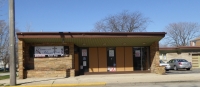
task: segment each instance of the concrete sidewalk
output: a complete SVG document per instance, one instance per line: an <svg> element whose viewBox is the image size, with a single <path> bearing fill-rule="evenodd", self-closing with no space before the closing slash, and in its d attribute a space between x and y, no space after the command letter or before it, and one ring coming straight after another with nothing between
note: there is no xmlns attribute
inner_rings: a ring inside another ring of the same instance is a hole
<svg viewBox="0 0 200 87"><path fill-rule="evenodd" d="M11 74L8 72L5 73L0 73L0 76L9 75Z"/></svg>
<svg viewBox="0 0 200 87"><path fill-rule="evenodd" d="M160 75L152 73L147 73L137 74L133 73L135 74L112 74L94 75L89 75L79 76L72 78L33 78L21 79L17 79L17 84L19 84L23 86L38 85L44 85L42 86L48 85L59 86L63 85L68 86L79 86L84 85L82 86L93 85L101 85L117 83L150 83L167 82L173 82L190 81L200 81L200 73L182 74L172 74ZM7 80L0 80L0 84L9 84L9 79L5 79Z"/></svg>

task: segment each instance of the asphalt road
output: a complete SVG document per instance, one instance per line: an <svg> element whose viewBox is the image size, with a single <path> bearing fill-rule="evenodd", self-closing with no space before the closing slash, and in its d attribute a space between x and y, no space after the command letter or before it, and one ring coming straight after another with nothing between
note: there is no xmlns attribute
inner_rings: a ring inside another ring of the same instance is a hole
<svg viewBox="0 0 200 87"><path fill-rule="evenodd" d="M175 71L176 70L172 70L166 71L166 74L189 74L196 73L200 73L200 69L193 69L189 70L182 69Z"/></svg>
<svg viewBox="0 0 200 87"><path fill-rule="evenodd" d="M169 83L171 82L165 82L167 83L161 82L163 83L140 83L134 84L136 83L131 83L117 84L119 83L113 84L107 84L103 86L80 86L83 87L200 87L200 82L173 82Z"/></svg>
<svg viewBox="0 0 200 87"><path fill-rule="evenodd" d="M120 84L116 85L112 84L114 85L110 84L109 86L109 84L103 87L200 87L200 83L198 82L178 82L176 83L150 83L136 84Z"/></svg>

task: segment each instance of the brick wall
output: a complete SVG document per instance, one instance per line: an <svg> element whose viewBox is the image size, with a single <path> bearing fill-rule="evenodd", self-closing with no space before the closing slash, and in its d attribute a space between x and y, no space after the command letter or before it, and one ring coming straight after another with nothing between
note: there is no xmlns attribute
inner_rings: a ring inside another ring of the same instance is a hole
<svg viewBox="0 0 200 87"><path fill-rule="evenodd" d="M67 74L66 71L62 70L64 71L51 71L53 70L49 71L51 70L45 71L43 71L39 70L41 71L33 70L27 70L27 78L41 77L66 77Z"/></svg>
<svg viewBox="0 0 200 87"><path fill-rule="evenodd" d="M189 53L180 53L182 54L174 53L167 53L166 56L167 61L166 59L165 62L168 62L169 60L178 58L181 59L185 59L189 61L190 62L192 62L192 54L189 55Z"/></svg>
<svg viewBox="0 0 200 87"><path fill-rule="evenodd" d="M24 61L25 63L24 58L24 50L23 52L24 48L23 49L24 45L24 42L22 40L18 40L18 76L21 80L22 79L25 77L24 74Z"/></svg>
<svg viewBox="0 0 200 87"><path fill-rule="evenodd" d="M151 71L152 73L156 73L156 69L159 65L159 43L158 42L154 42L150 47L150 57L151 67Z"/></svg>
<svg viewBox="0 0 200 87"><path fill-rule="evenodd" d="M197 40L195 46L200 46L200 40Z"/></svg>
<svg viewBox="0 0 200 87"><path fill-rule="evenodd" d="M63 77L67 77L67 74L71 74L66 71L69 69L73 69L68 72L72 72L71 75L73 78L74 59L74 44L72 43L24 43L24 42L19 40L19 46L18 44L19 49L18 53L19 55L19 77L20 79L32 77ZM54 58L56 57L48 58L30 58L29 53L29 47L32 46L69 46L69 56Z"/></svg>

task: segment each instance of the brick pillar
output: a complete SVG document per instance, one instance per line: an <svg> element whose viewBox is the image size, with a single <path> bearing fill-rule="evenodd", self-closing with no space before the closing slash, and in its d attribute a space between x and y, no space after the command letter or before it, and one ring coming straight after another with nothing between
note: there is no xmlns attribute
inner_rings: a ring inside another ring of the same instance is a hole
<svg viewBox="0 0 200 87"><path fill-rule="evenodd" d="M69 46L69 52L70 56L68 56L72 59L71 62L72 62L69 68L74 69L74 44L71 43Z"/></svg>
<svg viewBox="0 0 200 87"><path fill-rule="evenodd" d="M69 76L70 77L74 77L75 75L75 69L74 65L75 67L74 63L75 65L74 56L74 44L71 43L69 46L69 50L71 51L69 51L71 59L73 59L71 61L71 65L70 66L72 67L68 67L69 69L69 74L68 72Z"/></svg>
<svg viewBox="0 0 200 87"><path fill-rule="evenodd" d="M24 65L23 67L24 63L24 55L23 57L24 53L23 49L24 45L24 41L20 40L18 42L18 68L19 66L18 71L19 69L18 74L19 79L24 79Z"/></svg>
<svg viewBox="0 0 200 87"><path fill-rule="evenodd" d="M150 55L151 67L151 71L152 73L156 73L156 69L159 65L159 42L154 42L150 47Z"/></svg>

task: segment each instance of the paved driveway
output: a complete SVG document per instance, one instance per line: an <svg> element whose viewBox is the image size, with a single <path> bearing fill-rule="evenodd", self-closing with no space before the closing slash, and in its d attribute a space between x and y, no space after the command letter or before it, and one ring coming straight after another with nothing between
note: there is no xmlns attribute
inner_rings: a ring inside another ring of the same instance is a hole
<svg viewBox="0 0 200 87"><path fill-rule="evenodd" d="M181 69L177 71L173 70L166 71L166 74L189 74L200 73L200 69L194 69L188 70L190 71L183 69Z"/></svg>

